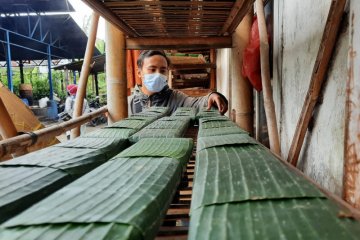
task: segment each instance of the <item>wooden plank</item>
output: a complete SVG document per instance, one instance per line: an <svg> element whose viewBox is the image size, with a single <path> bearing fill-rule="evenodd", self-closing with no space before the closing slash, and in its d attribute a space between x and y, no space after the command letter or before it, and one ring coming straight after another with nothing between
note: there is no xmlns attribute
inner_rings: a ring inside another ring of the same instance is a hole
<svg viewBox="0 0 360 240"><path fill-rule="evenodd" d="M210 82L209 87L213 92L216 88L216 50L214 49L210 49L210 62L211 64L215 64L215 68L212 68L210 71Z"/></svg>
<svg viewBox="0 0 360 240"><path fill-rule="evenodd" d="M120 18L107 8L100 2L96 0L83 0L86 4L100 15L105 19L113 24L117 27L124 33L128 35L133 37L138 35L135 31L126 25Z"/></svg>
<svg viewBox="0 0 360 240"><path fill-rule="evenodd" d="M219 35L228 35L232 34L240 23L243 18L251 9L254 2L254 0L237 0L232 9L222 29L219 33Z"/></svg>
<svg viewBox="0 0 360 240"><path fill-rule="evenodd" d="M287 161L296 167L300 153L307 129L320 93L327 72L328 64L332 55L339 27L344 10L346 0L333 0L330 9L318 53L314 66L310 83L299 119L297 125L288 156Z"/></svg>
<svg viewBox="0 0 360 240"><path fill-rule="evenodd" d="M232 44L232 37L194 37L172 38L166 38L151 37L147 38L130 38L126 39L126 49L138 49L142 50L149 49L180 49L184 48L189 49L194 49L225 48L231 48Z"/></svg>
<svg viewBox="0 0 360 240"><path fill-rule="evenodd" d="M346 106L345 110L346 118L345 126L344 167L343 197L348 202L353 206L360 209L360 143L359 139L360 131L359 127L360 111L360 100L359 96L360 88L360 46L359 42L360 36L360 22L359 17L360 1L351 1L350 6L350 14L351 18L350 27L350 46L348 58L349 60L347 85L346 90Z"/></svg>
<svg viewBox="0 0 360 240"><path fill-rule="evenodd" d="M169 70L186 70L203 69L207 69L211 68L212 69L216 69L216 64L214 63L208 63L200 64L196 63L198 64L171 64L169 68L171 69Z"/></svg>
<svg viewBox="0 0 360 240"><path fill-rule="evenodd" d="M131 6L146 6L144 5L151 6L174 6L178 7L189 6L196 6L194 7L201 6L206 7L206 6L227 7L232 7L234 3L231 1L226 2L224 1L219 2L199 1L121 1L122 2L118 1L114 2L105 2L104 4L106 7L113 8Z"/></svg>

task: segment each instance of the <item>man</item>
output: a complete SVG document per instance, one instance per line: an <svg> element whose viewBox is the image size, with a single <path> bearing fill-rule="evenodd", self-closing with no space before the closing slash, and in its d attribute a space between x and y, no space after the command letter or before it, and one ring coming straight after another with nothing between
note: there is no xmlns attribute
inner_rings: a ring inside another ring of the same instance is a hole
<svg viewBox="0 0 360 240"><path fill-rule="evenodd" d="M167 83L170 61L167 57L164 51L152 50L146 50L141 53L137 61L138 71L138 75L141 79L142 85L136 87L133 95L129 97L129 112L130 114L141 112L144 108L154 106L165 106L170 108L171 114L179 107L190 107L201 108L206 107L209 109L216 106L221 114L225 114L228 108L228 101L221 93L213 92L203 97L190 97L179 91L170 89Z"/></svg>

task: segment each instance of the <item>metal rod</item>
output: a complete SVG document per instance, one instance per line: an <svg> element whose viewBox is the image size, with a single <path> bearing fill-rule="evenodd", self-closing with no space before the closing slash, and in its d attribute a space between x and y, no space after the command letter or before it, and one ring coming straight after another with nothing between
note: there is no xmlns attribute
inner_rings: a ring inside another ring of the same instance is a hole
<svg viewBox="0 0 360 240"><path fill-rule="evenodd" d="M10 40L9 31L6 31L6 55L7 71L7 75L8 87L11 92L13 92L12 72L11 61L11 53Z"/></svg>
<svg viewBox="0 0 360 240"><path fill-rule="evenodd" d="M51 47L49 44L47 49L48 55L47 54L48 69L48 77L50 89L50 94L49 99L52 100L53 100L53 85L52 81L51 66L52 62L51 64Z"/></svg>
<svg viewBox="0 0 360 240"><path fill-rule="evenodd" d="M38 50L37 50L30 48L20 45L14 43L10 43L10 46L13 46L25 49L31 51L39 53L46 55L47 55L47 51L45 52ZM64 56L60 56L52 54L52 56L56 58L62 59L66 58L65 59L67 58ZM6 45L7 41L0 40L0 42L5 43ZM52 47L54 48L53 45Z"/></svg>
<svg viewBox="0 0 360 240"><path fill-rule="evenodd" d="M88 122L102 114L107 113L107 105L95 111L75 119L70 120L66 122L53 126L35 131L30 134L25 134L4 140L0 142L0 158L6 155L6 154L10 154L23 151L24 149L33 145L39 142L46 141L55 137L65 132L83 124ZM36 136L35 142L32 136Z"/></svg>

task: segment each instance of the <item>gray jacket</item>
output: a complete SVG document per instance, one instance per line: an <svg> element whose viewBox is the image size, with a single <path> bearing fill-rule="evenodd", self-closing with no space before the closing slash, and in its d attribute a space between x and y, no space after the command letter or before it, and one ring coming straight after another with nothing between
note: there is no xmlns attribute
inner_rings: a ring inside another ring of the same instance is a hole
<svg viewBox="0 0 360 240"><path fill-rule="evenodd" d="M211 93L205 96L201 97L191 97L179 91L171 89L167 86L160 92L154 94L150 96L145 95L137 85L134 90L134 94L128 97L128 102L129 106L128 107L129 111L129 115L140 112L144 109L143 108L154 106L169 107L172 114L178 107L189 107L200 108L207 107L208 99Z"/></svg>

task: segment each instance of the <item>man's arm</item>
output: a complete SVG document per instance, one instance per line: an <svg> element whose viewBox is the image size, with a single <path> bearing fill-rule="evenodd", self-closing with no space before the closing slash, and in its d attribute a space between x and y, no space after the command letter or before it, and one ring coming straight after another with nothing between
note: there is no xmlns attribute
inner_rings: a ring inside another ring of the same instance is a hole
<svg viewBox="0 0 360 240"><path fill-rule="evenodd" d="M220 113L222 114L226 113L226 112L228 108L228 102L226 98L221 94L216 92L213 92L205 96L201 97L191 97L179 91L173 89L173 93L170 99L169 105L171 109L175 109L177 107L189 107L202 108L206 107L209 109L212 107L216 107L218 108Z"/></svg>

